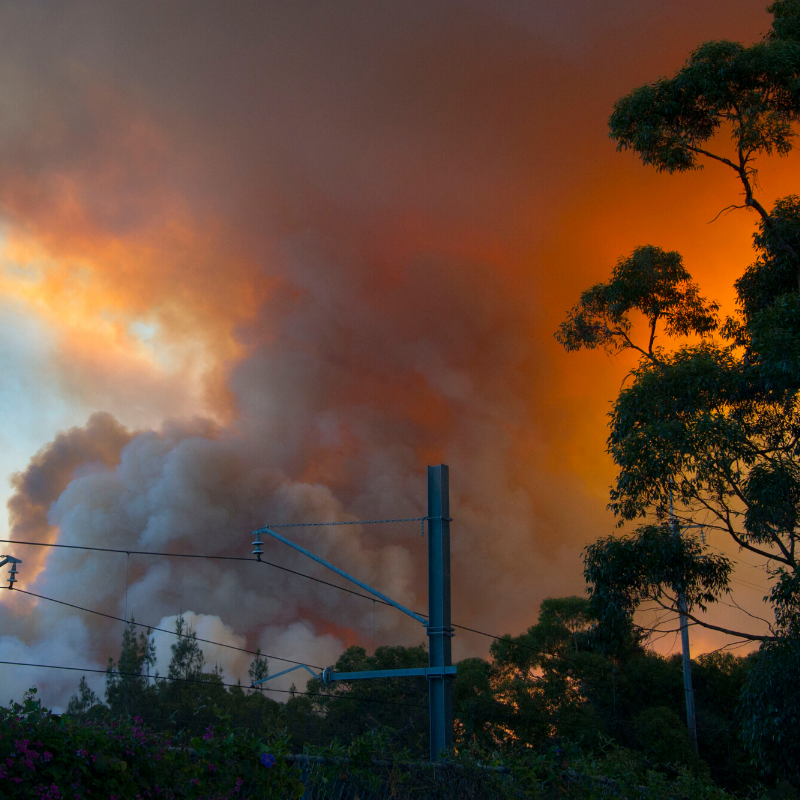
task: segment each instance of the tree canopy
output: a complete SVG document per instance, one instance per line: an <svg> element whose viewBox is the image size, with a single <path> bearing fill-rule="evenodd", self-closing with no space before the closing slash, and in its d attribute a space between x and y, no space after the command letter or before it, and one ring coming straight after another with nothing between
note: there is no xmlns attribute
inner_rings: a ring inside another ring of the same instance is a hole
<svg viewBox="0 0 800 800"><path fill-rule="evenodd" d="M756 158L788 155L793 149L800 112L800 0L779 0L770 6L774 25L761 41L749 46L724 40L703 43L674 75L636 89L616 103L610 119L610 135L620 150L633 150L645 164L667 173L696 170L711 162L732 169L741 185L742 201L724 209L744 208L758 213L754 260L741 276L731 276L737 300L735 312L720 322L718 304L704 298L678 253L645 244L617 262L609 280L585 291L555 335L568 351L601 347L610 352L634 351L640 358L625 380L610 414L608 450L618 470L609 503L620 524L643 521L628 535L602 537L585 550L585 575L590 586L590 611L609 636L624 628L644 602L674 612L684 596L692 623L762 643L764 651L742 702L752 715L768 690L770 664L790 665L795 685L800 676L800 661L793 655L800 632L800 573L797 563L800 526L800 196L782 197L769 211L756 195ZM764 561L772 583L767 598L774 616L763 625L744 623L730 628L713 624L703 611L731 593L732 560L708 547L708 538L719 536ZM788 716L780 711L767 723L751 715L748 737L754 750L766 765L767 751L787 735Z"/></svg>

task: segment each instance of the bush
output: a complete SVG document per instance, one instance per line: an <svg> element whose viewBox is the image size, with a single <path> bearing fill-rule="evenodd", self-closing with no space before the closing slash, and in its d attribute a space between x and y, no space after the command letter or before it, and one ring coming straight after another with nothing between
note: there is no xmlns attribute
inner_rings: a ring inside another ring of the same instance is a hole
<svg viewBox="0 0 800 800"><path fill-rule="evenodd" d="M261 740L243 731L231 729L228 719L220 718L217 724L208 726L204 736L191 739L172 737L145 729L137 717L133 721L81 720L67 716L57 717L43 709L33 690L26 694L23 704L12 703L6 708L0 708L0 780L4 798L59 800L63 798L102 798L106 800L136 800L147 798L189 798L211 800L256 796L267 799L299 798L303 792L298 770L282 758L286 750L286 738L271 737Z"/></svg>
<svg viewBox="0 0 800 800"><path fill-rule="evenodd" d="M673 710L665 707L654 707L646 709L635 716L631 721L632 733L635 737L637 746L655 766L682 765L697 769L699 761L693 750L686 725Z"/></svg>
<svg viewBox="0 0 800 800"><path fill-rule="evenodd" d="M755 763L769 775L788 781L796 788L800 788L800 737L797 732L800 721L800 638L782 642L770 642L761 646L753 667L747 677L739 708L743 724L743 739Z"/></svg>

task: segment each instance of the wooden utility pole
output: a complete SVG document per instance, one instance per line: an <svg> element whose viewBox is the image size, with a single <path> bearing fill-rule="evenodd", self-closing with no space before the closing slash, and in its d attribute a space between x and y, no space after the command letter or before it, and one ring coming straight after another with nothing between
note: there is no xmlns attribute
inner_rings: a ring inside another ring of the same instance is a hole
<svg viewBox="0 0 800 800"><path fill-rule="evenodd" d="M691 741L695 752L698 753L695 707L692 682L690 648L686 599L682 586L678 594L678 605L682 651L683 678L687 717L687 724ZM681 535L680 528L674 513L672 492L670 488L670 516L673 535L679 538Z"/></svg>

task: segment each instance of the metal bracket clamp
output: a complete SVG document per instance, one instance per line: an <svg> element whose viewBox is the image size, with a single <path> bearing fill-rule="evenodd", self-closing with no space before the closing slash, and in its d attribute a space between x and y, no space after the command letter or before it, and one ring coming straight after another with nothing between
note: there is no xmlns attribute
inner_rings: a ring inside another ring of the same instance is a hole
<svg viewBox="0 0 800 800"><path fill-rule="evenodd" d="M438 635L440 634L451 638L455 636L454 631L452 627L443 627L427 626L428 635Z"/></svg>

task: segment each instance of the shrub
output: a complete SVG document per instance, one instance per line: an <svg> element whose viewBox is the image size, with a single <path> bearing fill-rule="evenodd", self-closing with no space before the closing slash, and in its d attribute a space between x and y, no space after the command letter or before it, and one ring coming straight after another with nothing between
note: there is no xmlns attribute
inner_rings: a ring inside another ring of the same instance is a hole
<svg viewBox="0 0 800 800"><path fill-rule="evenodd" d="M201 736L189 740L146 730L137 717L132 721L87 720L51 715L36 699L34 689L26 694L22 704L12 703L6 708L0 708L0 779L4 798L47 800L102 798L106 800L143 800L147 798L188 798L210 800L257 796L266 800L300 797L303 792L298 770L282 758L287 746L286 739L272 736L262 740L241 730L232 730L227 719L221 718Z"/></svg>

